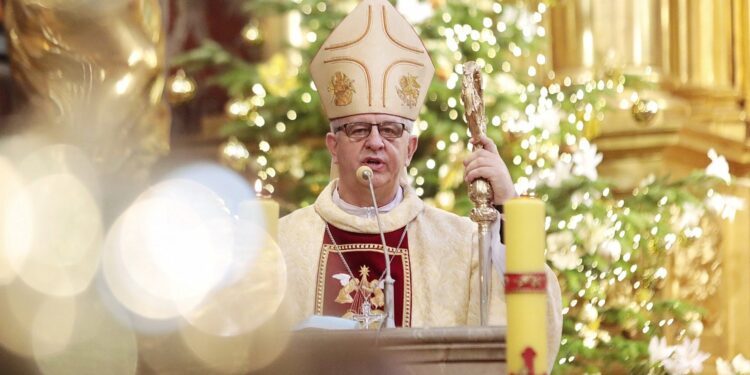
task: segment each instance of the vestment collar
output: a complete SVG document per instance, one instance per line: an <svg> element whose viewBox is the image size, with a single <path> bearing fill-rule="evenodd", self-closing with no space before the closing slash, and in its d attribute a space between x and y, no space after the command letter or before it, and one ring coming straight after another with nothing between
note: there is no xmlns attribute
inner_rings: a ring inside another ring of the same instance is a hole
<svg viewBox="0 0 750 375"><path fill-rule="evenodd" d="M333 195L338 183L338 178L329 183L325 189L319 195L314 205L316 212L327 222L336 227L350 232L367 233L379 233L377 222L374 216L370 218L357 216L346 212L334 202ZM417 196L415 191L408 185L402 185L403 193L403 200L387 213L381 213L381 218L384 232L390 232L401 228L405 226L419 215L424 210L424 204Z"/></svg>

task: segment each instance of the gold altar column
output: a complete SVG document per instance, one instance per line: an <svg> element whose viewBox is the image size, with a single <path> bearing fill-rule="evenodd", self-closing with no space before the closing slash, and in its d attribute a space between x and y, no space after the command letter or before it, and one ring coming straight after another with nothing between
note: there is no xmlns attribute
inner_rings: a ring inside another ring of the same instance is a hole
<svg viewBox="0 0 750 375"><path fill-rule="evenodd" d="M601 175L625 188L636 185L648 174L662 172L662 151L665 145L676 143L678 130L683 126L689 114L687 102L670 94L666 89L670 67L670 17L668 0L572 0L559 2L551 8L550 24L552 45L552 65L556 73L556 79L562 81L566 76L579 83L595 78L608 77L617 81L624 74L652 83L648 89L627 89L608 100L608 106L611 111L607 111L596 139L597 146L605 157L600 169ZM652 100L659 106L655 116L645 118L633 116L633 107Z"/></svg>
<svg viewBox="0 0 750 375"><path fill-rule="evenodd" d="M665 2L657 0L634 0L630 1L612 0L574 0L561 2L551 8L552 63L557 74L569 76L579 81L592 78L594 73L609 69L622 69L624 73L638 75L657 79L667 62L668 58L663 52L667 50L665 46L668 41L668 20L665 16Z"/></svg>
<svg viewBox="0 0 750 375"><path fill-rule="evenodd" d="M741 52L737 43L733 44L733 38L737 35L734 29L738 25L736 7L742 7L741 1L685 0L670 0L670 35L672 47L669 69L670 81L674 94L689 100L692 110L690 124L727 138L742 142L745 137L744 112L739 104L741 99L740 86L736 80L736 65Z"/></svg>
<svg viewBox="0 0 750 375"><path fill-rule="evenodd" d="M748 42L750 34L750 19L747 1L671 0L672 38L675 46L670 67L673 80L673 93L689 100L693 110L687 127L680 135L680 143L668 151L668 163L686 173L690 168L703 168L708 163L705 156L708 149L714 148L727 157L732 173L743 178L730 190L721 192L736 195L747 200L750 196L750 185L745 181L750 172L750 154L746 122L747 100L750 96L750 56ZM702 303L708 312L706 331L702 337L704 348L718 356L727 357L750 352L750 343L746 339L750 333L750 275L746 272L750 265L750 251L748 229L750 213L745 209L737 212L734 222L725 221L721 223L722 242L719 254L722 265L721 285L716 296Z"/></svg>
<svg viewBox="0 0 750 375"><path fill-rule="evenodd" d="M734 30L733 47L735 53L733 54L735 67L734 78L739 86L744 105L745 121L746 121L747 113L750 108L750 2L735 0L733 3L733 32ZM750 146L750 142L747 132L744 141L746 145Z"/></svg>

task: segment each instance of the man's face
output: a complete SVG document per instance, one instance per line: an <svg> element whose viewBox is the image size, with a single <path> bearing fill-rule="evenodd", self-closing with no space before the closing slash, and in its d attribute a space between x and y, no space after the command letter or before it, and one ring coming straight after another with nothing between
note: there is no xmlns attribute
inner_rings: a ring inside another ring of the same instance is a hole
<svg viewBox="0 0 750 375"><path fill-rule="evenodd" d="M334 131L344 125L358 122L375 124L376 123L390 122L407 123L405 119L396 116L380 114L361 114L335 120L333 124L334 133L329 133L326 138L326 142L334 162L339 167L340 183L344 188L357 186L356 171L362 165L368 165L373 171L373 188L378 189L394 189L398 182L401 171L411 160L417 147L417 138L410 134L408 127L399 138L389 139L374 126L370 129L370 134L362 140L354 140L349 137L344 130L338 131Z"/></svg>

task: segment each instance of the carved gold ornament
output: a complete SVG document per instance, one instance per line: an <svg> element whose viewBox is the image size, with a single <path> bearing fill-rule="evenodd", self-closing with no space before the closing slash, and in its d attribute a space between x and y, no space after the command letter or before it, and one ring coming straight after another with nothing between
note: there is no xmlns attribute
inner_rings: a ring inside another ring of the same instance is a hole
<svg viewBox="0 0 750 375"><path fill-rule="evenodd" d="M359 271L360 279L351 278L340 290L335 301L336 303L345 304L350 304L354 302L353 296L360 292L362 297L366 298L375 307L380 307L384 306L384 297L383 288L380 284L380 280L376 278L371 280L368 279L370 272L369 268L366 266L362 266ZM379 310L373 311L383 313Z"/></svg>
<svg viewBox="0 0 750 375"><path fill-rule="evenodd" d="M345 74L339 71L334 73L328 86L328 92L334 96L334 104L337 106L345 106L352 103L353 95L356 91L354 87L354 81Z"/></svg>
<svg viewBox="0 0 750 375"><path fill-rule="evenodd" d="M404 104L411 108L416 106L419 95L419 91L421 87L417 80L417 76L408 74L401 77L399 81L399 86L400 86L397 90L399 96Z"/></svg>

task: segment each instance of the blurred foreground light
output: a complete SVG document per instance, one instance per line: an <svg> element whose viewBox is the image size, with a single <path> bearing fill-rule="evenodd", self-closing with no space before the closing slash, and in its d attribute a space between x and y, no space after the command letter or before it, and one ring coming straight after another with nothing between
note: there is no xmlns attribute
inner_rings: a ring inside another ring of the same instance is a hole
<svg viewBox="0 0 750 375"><path fill-rule="evenodd" d="M98 265L98 254L102 240L102 224L99 209L93 198L85 187L72 175L58 174L40 178L28 184L28 202L24 199L16 199L8 208L8 213L16 219L6 223L6 255L11 266L22 280L32 287L46 294L57 296L71 296L79 293L88 287L96 272Z"/></svg>
<svg viewBox="0 0 750 375"><path fill-rule="evenodd" d="M51 317L45 314L37 318L38 313L45 300L45 296L37 291L29 287L19 280L0 289L0 316L2 320L0 327L0 344L11 352L24 357L32 357L33 353L32 344L32 333L34 325L61 325L63 331L69 328L71 324L69 318L71 314L66 312L70 306L62 302L57 307L62 306L59 317ZM50 318L58 320L55 322L45 322L44 320ZM41 351L40 355L52 354ZM38 339L44 340L45 336Z"/></svg>
<svg viewBox="0 0 750 375"><path fill-rule="evenodd" d="M75 307L72 326L65 326L61 329L49 324L55 321L49 318L43 319L48 324L39 324L35 322L33 333L33 347L37 366L43 375L92 374L104 373L119 375L130 375L136 373L138 361L138 351L135 333L115 320L97 298L75 298ZM56 315L52 305L42 307L37 317ZM55 349L54 354L43 355L42 351L49 351ZM49 339L54 336L56 340Z"/></svg>
<svg viewBox="0 0 750 375"><path fill-rule="evenodd" d="M265 367L278 358L288 345L291 332L290 327L291 321L287 309L281 308L273 318L267 321L256 329L244 335L231 337L224 337L205 333L190 326L185 326L180 332L182 340L196 358L213 372L232 373L245 373L254 371Z"/></svg>
<svg viewBox="0 0 750 375"><path fill-rule="evenodd" d="M130 329L118 323L92 293L85 292L75 297L52 297L41 293L22 282L18 281L0 288L0 316L2 320L0 327L0 344L13 353L34 360L40 373L45 375L80 374L96 374L100 373L129 375L135 373L137 362L137 349L135 335Z"/></svg>
<svg viewBox="0 0 750 375"><path fill-rule="evenodd" d="M8 279L2 270L4 262L27 284L43 293L56 296L70 296L78 294L89 286L98 266L98 252L102 242L103 232L101 215L97 198L99 189L96 175L92 164L82 151L75 147L61 144L47 146L32 137L19 137L7 139L0 147L0 152L21 160L14 171L8 162L0 163L0 172L3 182L8 181L0 190L0 279ZM22 146L29 147L25 151Z"/></svg>
<svg viewBox="0 0 750 375"><path fill-rule="evenodd" d="M171 180L180 179L189 180L201 184L219 196L226 206L232 213L236 213L240 202L253 198L256 194L244 178L236 172L226 167L210 162L199 162L180 167L172 171L166 175L165 180Z"/></svg>
<svg viewBox="0 0 750 375"><path fill-rule="evenodd" d="M207 334L225 337L243 335L255 329L264 323L277 311L286 291L286 267L280 248L264 228L246 220L240 220L236 227L235 261L226 281L221 287L207 296L203 302L192 311L184 315L185 320L197 329Z"/></svg>
<svg viewBox="0 0 750 375"><path fill-rule="evenodd" d="M263 368L278 358L288 345L292 326L295 322L291 318L291 310L287 308L280 308L273 317L252 331L240 336L224 337L208 334L189 325L182 325L178 332L168 335L153 335L139 337L139 342L141 370L147 369L146 373L163 374L175 374L186 373L185 369L191 369L190 373L203 374L211 374L226 373L243 374Z"/></svg>
<svg viewBox="0 0 750 375"><path fill-rule="evenodd" d="M19 210L27 214L30 212L30 204L23 188L23 181L9 160L0 156L0 285L5 285L11 283L16 277L16 273L11 266L7 256L7 249L9 245L11 232L17 229L16 221L20 220L24 221L28 221L28 217L16 217L10 209L10 207L26 206Z"/></svg>
<svg viewBox="0 0 750 375"><path fill-rule="evenodd" d="M205 186L188 180L167 180L145 191L120 217L108 235L107 244L103 258L103 270L108 285L113 295L124 307L143 317L153 319L169 319L190 311L202 301L208 292L224 279L233 259L233 248L234 244L232 218L220 198Z"/></svg>
<svg viewBox="0 0 750 375"><path fill-rule="evenodd" d="M42 177L60 174L72 175L79 181L94 198L96 202L100 202L101 190L99 184L99 176L91 159L84 151L77 147L65 144L47 145L34 150L19 163L19 170L27 180L31 182Z"/></svg>

